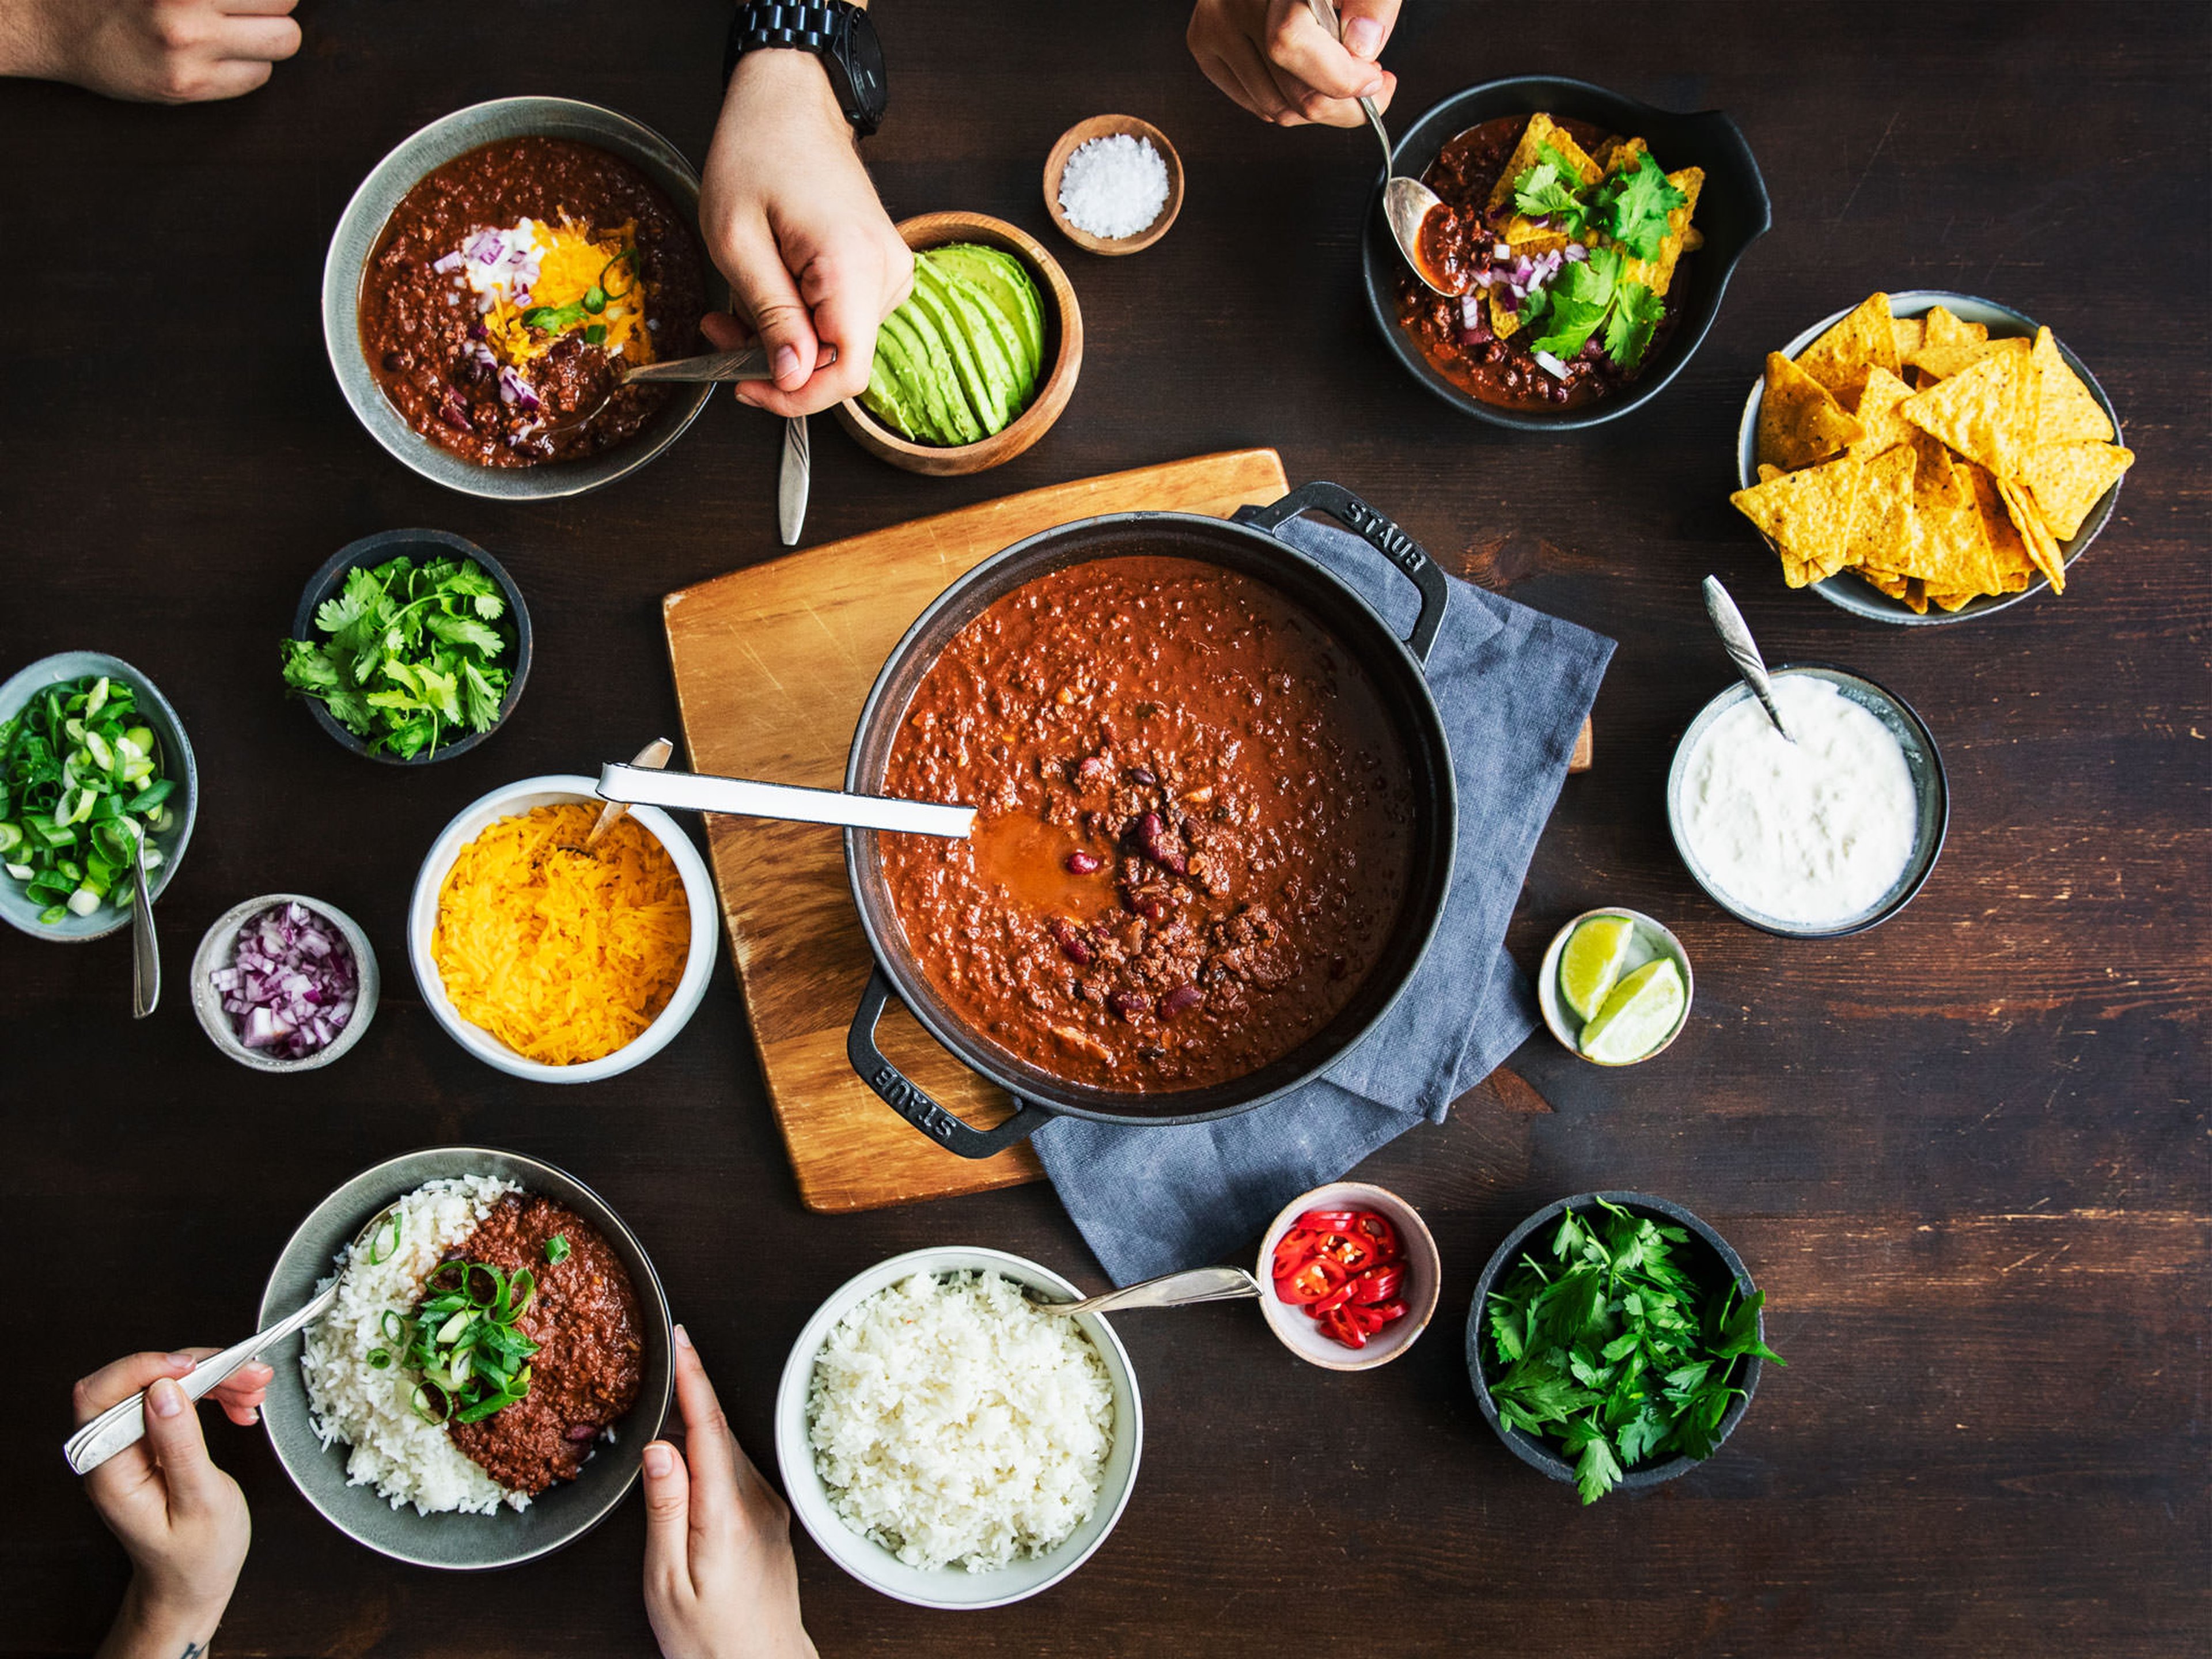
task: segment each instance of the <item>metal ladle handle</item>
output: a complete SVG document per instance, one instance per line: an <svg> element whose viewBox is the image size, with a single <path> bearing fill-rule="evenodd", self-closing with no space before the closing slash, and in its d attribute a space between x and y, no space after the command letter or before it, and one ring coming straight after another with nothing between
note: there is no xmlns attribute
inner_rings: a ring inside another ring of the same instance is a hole
<svg viewBox="0 0 2212 1659"><path fill-rule="evenodd" d="M1708 613L1734 665L1763 706L1777 730L1788 742L1796 742L1777 705L1771 679L1761 654L1735 603L1716 576L1708 575L1702 586Z"/></svg>
<svg viewBox="0 0 2212 1659"><path fill-rule="evenodd" d="M648 770L633 765L615 763L603 766L597 793L606 800L704 812L762 817L966 839L971 833L975 811L971 807L803 787L692 773Z"/></svg>

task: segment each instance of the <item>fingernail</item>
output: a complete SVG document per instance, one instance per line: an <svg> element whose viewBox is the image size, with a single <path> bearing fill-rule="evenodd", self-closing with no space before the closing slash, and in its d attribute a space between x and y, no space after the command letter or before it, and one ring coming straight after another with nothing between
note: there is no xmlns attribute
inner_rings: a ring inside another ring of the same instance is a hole
<svg viewBox="0 0 2212 1659"><path fill-rule="evenodd" d="M669 1474L672 1468L672 1451L667 1445L657 1442L649 1444L644 1450L643 1462L647 1474L653 1478L663 1478Z"/></svg>
<svg viewBox="0 0 2212 1659"><path fill-rule="evenodd" d="M167 1379L158 1379L148 1390L149 1401L155 1415L164 1419L173 1418L185 1408L185 1401L181 1389L173 1382Z"/></svg>
<svg viewBox="0 0 2212 1659"><path fill-rule="evenodd" d="M673 1327L674 1339L678 1345L687 1349L691 1349L694 1346L684 1324L678 1323Z"/></svg>
<svg viewBox="0 0 2212 1659"><path fill-rule="evenodd" d="M1378 76L1362 88L1357 96L1369 98L1374 98L1382 95L1385 87L1385 81Z"/></svg>
<svg viewBox="0 0 2212 1659"><path fill-rule="evenodd" d="M799 370L799 360L796 349L788 344L783 344L777 349L774 360L775 378L780 382Z"/></svg>
<svg viewBox="0 0 2212 1659"><path fill-rule="evenodd" d="M189 1370L195 1368L197 1362L191 1355L181 1352L173 1352L166 1357L166 1363L172 1367Z"/></svg>
<svg viewBox="0 0 2212 1659"><path fill-rule="evenodd" d="M1382 47L1382 32L1380 24L1372 18L1362 17L1355 19L1346 27L1343 44L1358 58L1372 59Z"/></svg>

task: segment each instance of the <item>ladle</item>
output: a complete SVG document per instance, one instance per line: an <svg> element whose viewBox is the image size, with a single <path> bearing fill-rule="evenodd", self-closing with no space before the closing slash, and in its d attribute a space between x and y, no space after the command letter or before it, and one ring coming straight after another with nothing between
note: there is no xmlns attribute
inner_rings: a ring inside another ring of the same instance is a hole
<svg viewBox="0 0 2212 1659"><path fill-rule="evenodd" d="M972 807L824 790L698 774L652 770L630 764L610 763L602 768L598 793L605 800L710 813L745 816L966 839L971 833L975 812Z"/></svg>

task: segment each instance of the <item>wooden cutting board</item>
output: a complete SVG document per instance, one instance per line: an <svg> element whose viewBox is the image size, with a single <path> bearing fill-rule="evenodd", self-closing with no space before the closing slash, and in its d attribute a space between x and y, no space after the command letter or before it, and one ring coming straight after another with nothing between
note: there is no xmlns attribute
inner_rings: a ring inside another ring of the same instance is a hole
<svg viewBox="0 0 2212 1659"><path fill-rule="evenodd" d="M664 618L690 763L694 770L822 787L841 787L858 714L884 660L915 617L951 582L994 552L1030 534L1078 519L1130 509L1177 510L1218 516L1279 498L1288 487L1278 453L1263 448L1221 453L1052 486L811 549L665 596ZM859 1211L1039 1180L1042 1167L1026 1144L982 1161L958 1158L901 1119L851 1071L845 1036L872 963L846 881L840 832L817 826L714 817L706 820L717 885L755 1044L804 1203L816 1212ZM895 1001L878 1033L883 1052L942 1104L981 1127L1011 1115L1012 1101L945 1054Z"/></svg>

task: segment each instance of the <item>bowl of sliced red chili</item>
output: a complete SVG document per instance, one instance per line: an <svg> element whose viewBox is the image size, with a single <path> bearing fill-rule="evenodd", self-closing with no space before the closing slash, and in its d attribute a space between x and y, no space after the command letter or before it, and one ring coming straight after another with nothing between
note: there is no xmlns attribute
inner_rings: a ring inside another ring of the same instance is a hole
<svg viewBox="0 0 2212 1659"><path fill-rule="evenodd" d="M1298 1357L1325 1368L1341 1370L1372 1370L1396 1358L1419 1339L1437 1306L1441 1277L1439 1252L1428 1227L1413 1206L1388 1189L1359 1182L1339 1182L1305 1194L1282 1210L1262 1238L1256 1273L1267 1288L1261 1301L1271 1329Z"/></svg>

